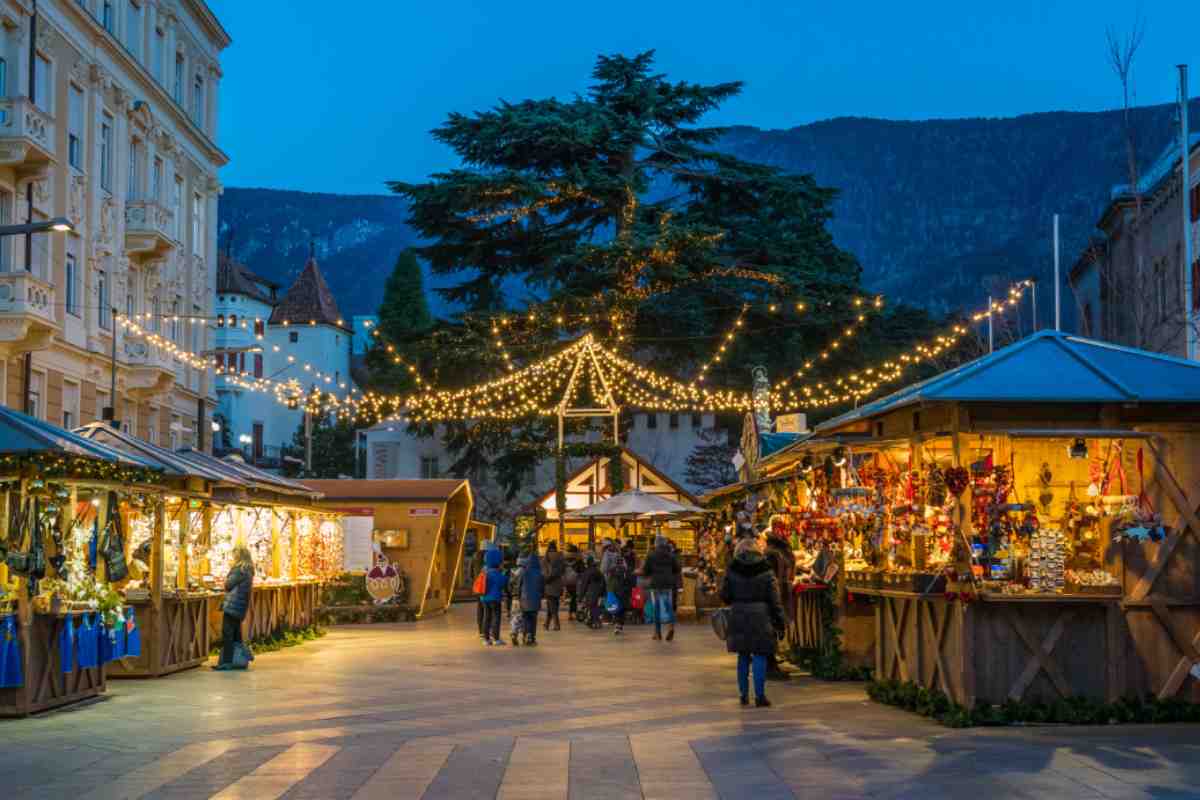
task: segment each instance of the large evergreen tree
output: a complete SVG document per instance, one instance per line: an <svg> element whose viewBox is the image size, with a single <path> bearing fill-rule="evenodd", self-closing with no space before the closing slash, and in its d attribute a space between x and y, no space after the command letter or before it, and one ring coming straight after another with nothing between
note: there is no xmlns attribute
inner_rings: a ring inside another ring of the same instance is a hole
<svg viewBox="0 0 1200 800"><path fill-rule="evenodd" d="M810 175L793 175L736 158L715 148L724 129L702 126L703 117L742 90L739 82L705 85L672 81L653 71L653 52L598 57L591 86L585 96L508 102L472 115L453 113L432 134L459 154L462 165L419 184L394 182L391 188L411 201L411 222L429 243L417 249L435 273L461 277L442 294L466 308L458 323L422 340L437 353L438 377L446 385L478 382L489 365L504 366L489 330L506 307L505 288L522 279L532 295L501 334L508 353L518 362L545 354L567 334L590 330L684 380L695 379L701 361L713 356L740 309L747 308L742 329L756 333L739 338L706 375L707 385L749 388L749 365L766 363L774 376L785 376L823 347L854 315L861 270L854 257L836 247L826 227L835 191L819 186ZM520 447L512 447L511 426L483 422L450 426L460 473L493 465L503 480L514 480L531 460L545 456L551 428L536 421L521 429ZM838 355L855 357L869 337L859 337Z"/></svg>
<svg viewBox="0 0 1200 800"><path fill-rule="evenodd" d="M380 336L376 345L366 355L372 383L376 389L394 392L409 390L415 385L407 365L420 360L420 354L412 345L432 329L434 322L425 292L422 269L416 254L410 249L405 249L399 256L385 286L382 302L378 310ZM386 349L389 344L395 349L390 352Z"/></svg>

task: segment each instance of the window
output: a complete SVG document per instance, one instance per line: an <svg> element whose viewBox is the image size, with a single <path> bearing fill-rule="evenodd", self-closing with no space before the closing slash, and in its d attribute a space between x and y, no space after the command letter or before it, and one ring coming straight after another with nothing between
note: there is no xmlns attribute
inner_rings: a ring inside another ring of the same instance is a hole
<svg viewBox="0 0 1200 800"><path fill-rule="evenodd" d="M39 52L35 57L34 72L34 90L33 95L35 104L41 109L48 112L52 111L53 84L52 86L51 62Z"/></svg>
<svg viewBox="0 0 1200 800"><path fill-rule="evenodd" d="M200 193L195 193L193 199L193 212L192 217L193 227L192 234L193 254L200 256L204 255L204 236L205 220L204 207L205 203L204 198Z"/></svg>
<svg viewBox="0 0 1200 800"><path fill-rule="evenodd" d="M126 38L126 44L131 53L140 61L142 56L142 9L138 3L130 0L127 13Z"/></svg>
<svg viewBox="0 0 1200 800"><path fill-rule="evenodd" d="M657 419L657 413L650 413L646 415L647 429L656 429L658 420Z"/></svg>
<svg viewBox="0 0 1200 800"><path fill-rule="evenodd" d="M111 117L106 115L100 129L100 183L102 188L107 191L112 192L113 143L113 130Z"/></svg>
<svg viewBox="0 0 1200 800"><path fill-rule="evenodd" d="M191 348L194 353L200 353L204 348L204 344L202 340L202 335L205 325L201 322L191 324ZM193 305L192 310L192 316L198 318L201 316L201 308L197 305Z"/></svg>
<svg viewBox="0 0 1200 800"><path fill-rule="evenodd" d="M1195 185L1197 186L1192 187L1189 193L1189 211L1190 219L1193 223L1200 220L1200 184Z"/></svg>
<svg viewBox="0 0 1200 800"><path fill-rule="evenodd" d="M68 430L75 428L79 423L80 384L64 380L63 389L63 409L62 426Z"/></svg>
<svg viewBox="0 0 1200 800"><path fill-rule="evenodd" d="M289 333L289 343L298 343L298 332L293 331Z"/></svg>
<svg viewBox="0 0 1200 800"><path fill-rule="evenodd" d="M137 292L137 271L129 270L127 274L126 308L125 314L128 319L132 320L138 311L136 302Z"/></svg>
<svg viewBox="0 0 1200 800"><path fill-rule="evenodd" d="M129 162L129 178L127 190L127 198L132 201L141 199L142 162L143 158L143 144L138 138L131 139Z"/></svg>
<svg viewBox="0 0 1200 800"><path fill-rule="evenodd" d="M41 409L44 380L44 374L39 372L31 372L30 374L25 413L34 417L41 418L42 414Z"/></svg>
<svg viewBox="0 0 1200 800"><path fill-rule="evenodd" d="M153 164L149 199L157 203L162 203L162 184L164 165L162 159L156 157Z"/></svg>
<svg viewBox="0 0 1200 800"><path fill-rule="evenodd" d="M254 422L252 425L252 456L255 461L261 460L263 457L264 426L262 422Z"/></svg>
<svg viewBox="0 0 1200 800"><path fill-rule="evenodd" d="M157 333L161 331L161 300L156 296L151 298L150 305L150 313L151 317L149 327L153 332Z"/></svg>
<svg viewBox="0 0 1200 800"><path fill-rule="evenodd" d="M194 80L192 88L192 106L191 113L194 121L198 124L204 126L204 82L201 76L197 75Z"/></svg>
<svg viewBox="0 0 1200 800"><path fill-rule="evenodd" d="M104 330L110 330L112 325L111 309L109 295L108 279L105 271L101 270L97 272L97 291L99 306L99 327Z"/></svg>
<svg viewBox="0 0 1200 800"><path fill-rule="evenodd" d="M157 427L154 423L154 419L157 415L155 409L151 409L150 414L150 420L147 429L147 440L152 444L158 444L157 439Z"/></svg>
<svg viewBox="0 0 1200 800"><path fill-rule="evenodd" d="M172 451L177 450L179 446L179 434L182 428L181 418L177 415L172 414L170 418L169 437L169 446Z"/></svg>
<svg viewBox="0 0 1200 800"><path fill-rule="evenodd" d="M177 242L181 239L182 211L183 180L180 176L175 176L172 199L173 227L174 237Z"/></svg>
<svg viewBox="0 0 1200 800"><path fill-rule="evenodd" d="M254 354L253 365L254 377L259 378L263 377L263 358L262 354Z"/></svg>
<svg viewBox="0 0 1200 800"><path fill-rule="evenodd" d="M6 59L0 58L0 97L7 97L7 63ZM0 110L0 123L5 123L8 121L7 114L7 110Z"/></svg>
<svg viewBox="0 0 1200 800"><path fill-rule="evenodd" d="M115 10L113 0L101 0L101 25L110 33L115 33Z"/></svg>
<svg viewBox="0 0 1200 800"><path fill-rule="evenodd" d="M183 95L184 75L185 71L184 64L184 58L181 53L177 53L175 63L173 92L173 96L177 104L183 106Z"/></svg>
<svg viewBox="0 0 1200 800"><path fill-rule="evenodd" d="M703 424L702 414L698 413L691 413L691 426L694 428L701 428Z"/></svg>
<svg viewBox="0 0 1200 800"><path fill-rule="evenodd" d="M679 429L679 415L676 413L671 413L669 416L669 429Z"/></svg>
<svg viewBox="0 0 1200 800"><path fill-rule="evenodd" d="M17 237L0 237L0 271L8 272L13 270L13 251L14 243ZM13 223L13 193L6 191L0 191L0 225L7 225Z"/></svg>
<svg viewBox="0 0 1200 800"><path fill-rule="evenodd" d="M230 314L228 318L228 323L230 328L236 328L237 324L238 318L236 314Z"/></svg>
<svg viewBox="0 0 1200 800"><path fill-rule="evenodd" d="M435 479L439 477L439 462L437 456L429 457L423 455L420 466L422 479Z"/></svg>
<svg viewBox="0 0 1200 800"><path fill-rule="evenodd" d="M1194 260L1191 266L1192 286L1192 290L1191 307L1193 312L1200 310L1200 258Z"/></svg>
<svg viewBox="0 0 1200 800"><path fill-rule="evenodd" d="M153 76L160 84L164 83L163 70L163 55L165 51L165 34L163 30L156 28L151 39L150 64L151 72Z"/></svg>
<svg viewBox="0 0 1200 800"><path fill-rule="evenodd" d="M178 316L180 308L180 299L178 295L172 304L171 315L171 340L178 344L180 339L180 325Z"/></svg>
<svg viewBox="0 0 1200 800"><path fill-rule="evenodd" d="M83 170L83 161L82 138L84 113L83 108L83 91L73 84L69 88L68 151L68 158L71 166L79 170Z"/></svg>
<svg viewBox="0 0 1200 800"><path fill-rule="evenodd" d="M65 257L65 308L66 312L75 316L79 316L78 283L78 271L76 257L68 252Z"/></svg>

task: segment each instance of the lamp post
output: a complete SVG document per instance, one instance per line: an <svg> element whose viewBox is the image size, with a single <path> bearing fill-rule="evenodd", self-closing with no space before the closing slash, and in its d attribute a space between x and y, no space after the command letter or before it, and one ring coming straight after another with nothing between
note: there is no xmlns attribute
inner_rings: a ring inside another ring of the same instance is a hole
<svg viewBox="0 0 1200 800"><path fill-rule="evenodd" d="M247 451L247 460L254 464L253 450L250 446L253 441L252 435L244 434L239 435L239 443L242 445L243 449Z"/></svg>

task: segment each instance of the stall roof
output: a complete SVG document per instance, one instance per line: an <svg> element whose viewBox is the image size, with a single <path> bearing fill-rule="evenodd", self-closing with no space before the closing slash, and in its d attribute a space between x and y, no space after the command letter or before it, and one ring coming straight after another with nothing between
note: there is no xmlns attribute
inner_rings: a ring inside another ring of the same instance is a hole
<svg viewBox="0 0 1200 800"><path fill-rule="evenodd" d="M343 501L445 502L469 483L464 479L308 479L302 483L311 490L323 494L325 500Z"/></svg>
<svg viewBox="0 0 1200 800"><path fill-rule="evenodd" d="M151 462L168 474L178 476L197 477L212 481L226 483L236 483L229 476L215 471L196 461L189 461L173 451L148 442L103 422L93 422L75 429L74 433L90 441ZM244 481L235 481L240 485Z"/></svg>
<svg viewBox="0 0 1200 800"><path fill-rule="evenodd" d="M0 453L11 454L65 453L110 462L122 462L157 471L160 467L148 459L114 449L54 425L8 408L0 407Z"/></svg>
<svg viewBox="0 0 1200 800"><path fill-rule="evenodd" d="M817 433L829 433L850 422L870 418L912 404L931 401L1037 403L1200 403L1200 363L1049 330L1041 331L993 353L896 392L816 426Z"/></svg>
<svg viewBox="0 0 1200 800"><path fill-rule="evenodd" d="M301 495L312 498L319 494L303 484L265 471L239 461L227 458L220 459L190 448L184 448L175 452L176 456L191 464L195 464L223 476L221 480L235 485L250 486L286 494Z"/></svg>

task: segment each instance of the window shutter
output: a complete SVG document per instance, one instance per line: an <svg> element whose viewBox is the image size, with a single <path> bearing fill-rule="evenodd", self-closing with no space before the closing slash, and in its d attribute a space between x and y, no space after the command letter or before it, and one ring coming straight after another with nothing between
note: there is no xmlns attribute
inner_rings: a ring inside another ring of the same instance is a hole
<svg viewBox="0 0 1200 800"><path fill-rule="evenodd" d="M241 352L239 355L239 373L245 373L246 369L245 364L245 352Z"/></svg>

